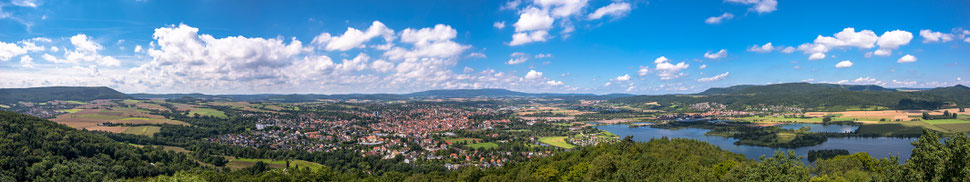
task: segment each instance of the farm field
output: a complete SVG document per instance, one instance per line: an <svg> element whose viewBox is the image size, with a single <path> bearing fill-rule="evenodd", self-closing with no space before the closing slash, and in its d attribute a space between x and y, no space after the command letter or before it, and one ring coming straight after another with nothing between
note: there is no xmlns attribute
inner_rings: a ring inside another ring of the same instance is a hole
<svg viewBox="0 0 970 182"><path fill-rule="evenodd" d="M121 133L139 135L148 136L150 137L159 132L161 127L157 126L135 126L131 127L128 127Z"/></svg>
<svg viewBox="0 0 970 182"><path fill-rule="evenodd" d="M458 138L454 139L449 139L444 141L450 145L457 144L472 144L481 141L481 139L473 138Z"/></svg>
<svg viewBox="0 0 970 182"><path fill-rule="evenodd" d="M188 114L189 116L193 116L197 114L201 116L210 116L220 118L225 118L229 117L225 114L225 112L210 108L192 108Z"/></svg>
<svg viewBox="0 0 970 182"><path fill-rule="evenodd" d="M134 107L121 107L110 101L99 100L73 109L63 110L66 114L59 115L50 120L79 129L82 129L120 133L126 132L129 128L128 126L101 126L99 125L105 123L126 124L159 124L190 125L184 122L168 119L161 116L149 114L149 112L140 108ZM147 129L143 132L136 130L127 131L129 132L150 135L157 131L157 129Z"/></svg>
<svg viewBox="0 0 970 182"><path fill-rule="evenodd" d="M467 146L474 148L478 148L493 149L498 147L498 144L490 142L485 142L481 143L477 143L468 145Z"/></svg>
<svg viewBox="0 0 970 182"><path fill-rule="evenodd" d="M553 146L567 149L571 149L576 147L577 146L568 143L564 140L568 137L562 136L555 136L553 137L541 137L539 140L540 142Z"/></svg>

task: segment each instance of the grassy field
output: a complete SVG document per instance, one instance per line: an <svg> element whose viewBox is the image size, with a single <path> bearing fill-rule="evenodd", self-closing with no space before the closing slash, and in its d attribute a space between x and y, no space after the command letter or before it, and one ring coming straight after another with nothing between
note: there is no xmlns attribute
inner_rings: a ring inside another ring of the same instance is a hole
<svg viewBox="0 0 970 182"><path fill-rule="evenodd" d="M948 130L952 132L970 132L970 123L950 123L948 124L940 124L936 125L936 126L947 129Z"/></svg>
<svg viewBox="0 0 970 182"><path fill-rule="evenodd" d="M259 159L232 158L230 158L230 162L225 165L232 169L238 169L247 167L255 165L257 162L261 161L268 164L269 167L276 168L284 168L287 162L283 160ZM310 167L312 169L318 169L323 167L323 165L317 163L301 160L290 160L290 167L294 167L298 166L302 168Z"/></svg>
<svg viewBox="0 0 970 182"><path fill-rule="evenodd" d="M152 136L160 131L160 127L158 126L132 126L134 127L129 127L122 132L122 133L129 134L140 135L147 136L151 137Z"/></svg>
<svg viewBox="0 0 970 182"><path fill-rule="evenodd" d="M498 147L498 144L497 144L490 142L482 142L484 143L479 143L467 145L468 146L474 148L480 148L493 149Z"/></svg>
<svg viewBox="0 0 970 182"><path fill-rule="evenodd" d="M65 102L73 104L77 104L80 105L87 104L86 102L78 101L72 101L68 100L70 101L62 101Z"/></svg>
<svg viewBox="0 0 970 182"><path fill-rule="evenodd" d="M954 119L936 119L932 120L923 120L924 122L935 125L941 124L945 124L964 123L970 123L970 120Z"/></svg>
<svg viewBox="0 0 970 182"><path fill-rule="evenodd" d="M922 134L922 128L917 125L909 125L903 124L896 123L892 124L869 124L861 125L856 131L860 134L872 135L870 134L879 135L892 135L896 134L909 135L915 135Z"/></svg>
<svg viewBox="0 0 970 182"><path fill-rule="evenodd" d="M202 116L211 116L221 118L227 118L227 116L223 111L215 110L217 109L205 108L194 108L189 112L189 116L193 116L196 114L198 114Z"/></svg>
<svg viewBox="0 0 970 182"><path fill-rule="evenodd" d="M568 137L562 136L556 136L554 137L542 137L538 140L541 142L552 146L569 149L570 149L577 147L573 145L566 142L565 139Z"/></svg>
<svg viewBox="0 0 970 182"><path fill-rule="evenodd" d="M84 109L65 109L63 110L57 110L60 112L72 113L76 113L83 110Z"/></svg>
<svg viewBox="0 0 970 182"><path fill-rule="evenodd" d="M454 138L456 139L451 139L445 140L445 142L449 142L455 144L469 144L476 143L479 141L481 141L481 139L473 138Z"/></svg>
<svg viewBox="0 0 970 182"><path fill-rule="evenodd" d="M10 106L6 105L4 105L0 104L0 108L10 108Z"/></svg>

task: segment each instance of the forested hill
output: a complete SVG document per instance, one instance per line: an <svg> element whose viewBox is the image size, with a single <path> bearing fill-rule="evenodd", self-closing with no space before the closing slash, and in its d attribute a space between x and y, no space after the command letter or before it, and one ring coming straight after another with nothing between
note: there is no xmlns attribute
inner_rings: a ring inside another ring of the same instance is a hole
<svg viewBox="0 0 970 182"><path fill-rule="evenodd" d="M812 110L835 111L864 107L880 107L898 109L934 109L953 104L964 106L970 105L970 89L961 85L932 89L923 91L905 92L873 85L848 85L797 83L785 83L783 84L761 85L742 85L724 88L712 88L698 94L680 95L669 95L637 96L612 99L613 102L635 105L649 108L671 110L683 109L687 105L704 102L714 102L728 105L732 109L744 109L764 105L780 105L801 107Z"/></svg>
<svg viewBox="0 0 970 182"><path fill-rule="evenodd" d="M119 99L132 98L127 95L107 87L35 87L33 88L6 88L0 89L0 103L15 103L20 101L31 102L43 102L57 100L89 101L99 99Z"/></svg>
<svg viewBox="0 0 970 182"><path fill-rule="evenodd" d="M177 171L198 168L198 164L187 158L186 155L149 147L141 148L117 142L100 135L81 131L50 121L27 115L4 111L0 111L0 181L105 181L124 178L143 177L172 174Z"/></svg>
<svg viewBox="0 0 970 182"><path fill-rule="evenodd" d="M440 98L518 98L522 97L535 98L556 98L570 100L578 100L585 99L589 100L598 99L608 99L632 96L628 94L613 94L603 95L572 93L530 93L520 92L503 89L450 89L448 90L430 90L405 94L334 94L330 95L322 94L263 94L241 95L216 95L194 94L129 94L134 97L146 99L157 98L171 99L185 97L189 97L201 99L225 99L239 101L265 101L288 102L306 102L331 99L334 100L347 100L351 99L366 100L396 100L417 99Z"/></svg>

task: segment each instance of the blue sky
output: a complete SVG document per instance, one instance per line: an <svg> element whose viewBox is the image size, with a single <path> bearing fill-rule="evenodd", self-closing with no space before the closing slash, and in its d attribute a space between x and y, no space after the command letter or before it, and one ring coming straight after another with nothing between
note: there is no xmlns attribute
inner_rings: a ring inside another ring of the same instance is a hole
<svg viewBox="0 0 970 182"><path fill-rule="evenodd" d="M729 85L804 82L882 85L888 87L932 87L968 84L970 65L970 2L966 1L809 1L742 0L711 1L665 0L407 1L168 1L153 0L84 1L0 0L0 78L0 87L27 87L60 85L83 86L108 86L124 92L173 93L197 92L218 94L275 93L402 93L432 89L481 88L503 88L528 92L626 93L643 94L691 93Z"/></svg>

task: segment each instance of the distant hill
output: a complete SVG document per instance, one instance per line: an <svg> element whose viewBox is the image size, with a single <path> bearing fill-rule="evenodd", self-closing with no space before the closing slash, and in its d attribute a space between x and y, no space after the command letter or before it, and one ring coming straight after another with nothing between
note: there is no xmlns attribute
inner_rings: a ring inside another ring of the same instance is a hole
<svg viewBox="0 0 970 182"><path fill-rule="evenodd" d="M323 100L329 99L336 100L348 100L352 99L363 100L397 100L414 99L437 98L495 98L518 97L543 98L556 98L572 100L576 100L585 99L589 100L598 99L607 99L634 96L630 94L611 94L605 95L583 94L561 93L527 93L514 91L503 89L450 89L446 90L430 90L405 94L335 94L331 95L321 94L265 94L243 95L216 95L194 94L128 94L132 97L146 99L157 98L170 99L186 97L215 100L223 99L239 101L266 101L289 102L301 102Z"/></svg>
<svg viewBox="0 0 970 182"><path fill-rule="evenodd" d="M659 109L683 109L687 105L704 102L714 102L724 104L733 109L742 109L766 105L775 105L796 106L813 110L837 111L842 110L876 106L890 108L910 109L921 108L931 109L941 107L947 102L955 102L961 105L970 104L970 94L964 86L947 87L916 92L903 92L874 85L850 85L828 84L794 83L785 83L781 84L759 85L741 85L723 88L712 88L697 94L673 95L636 96L611 99L614 102L637 105ZM662 106L645 105L656 102Z"/></svg>
<svg viewBox="0 0 970 182"><path fill-rule="evenodd" d="M132 97L107 87L36 87L32 88L8 88L0 89L0 103L15 103L19 101L32 102L44 102L54 100L64 100L89 101L99 99L124 99Z"/></svg>

